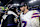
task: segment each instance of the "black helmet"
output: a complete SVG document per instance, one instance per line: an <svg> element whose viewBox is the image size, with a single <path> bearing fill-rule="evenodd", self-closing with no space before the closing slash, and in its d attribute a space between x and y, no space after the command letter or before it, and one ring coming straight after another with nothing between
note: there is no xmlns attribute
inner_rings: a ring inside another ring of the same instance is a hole
<svg viewBox="0 0 40 27"><path fill-rule="evenodd" d="M20 5L20 7L27 6L28 6L27 3L22 2Z"/></svg>

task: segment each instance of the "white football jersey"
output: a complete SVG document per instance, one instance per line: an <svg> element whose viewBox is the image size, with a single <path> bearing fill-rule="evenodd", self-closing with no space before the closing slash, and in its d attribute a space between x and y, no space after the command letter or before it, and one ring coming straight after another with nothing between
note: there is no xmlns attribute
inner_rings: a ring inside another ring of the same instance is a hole
<svg viewBox="0 0 40 27"><path fill-rule="evenodd" d="M29 11L25 14L23 14L23 11L20 16L21 23L21 27L39 27L39 14L38 16L39 12L35 10L31 10L33 11Z"/></svg>

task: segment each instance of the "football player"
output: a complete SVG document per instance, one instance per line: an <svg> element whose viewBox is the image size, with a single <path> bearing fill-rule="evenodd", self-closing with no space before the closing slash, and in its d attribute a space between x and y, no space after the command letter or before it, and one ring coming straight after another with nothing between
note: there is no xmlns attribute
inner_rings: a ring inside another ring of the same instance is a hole
<svg viewBox="0 0 40 27"><path fill-rule="evenodd" d="M17 15L14 11L14 9L10 9L7 13L8 14L5 14L2 16L3 20L2 26L0 27L17 27L17 23L16 20L18 16Z"/></svg>
<svg viewBox="0 0 40 27"><path fill-rule="evenodd" d="M39 27L39 12L37 10L33 10L29 11L28 9L28 5L25 3L21 5L20 8L20 9L22 12L20 15L20 17L21 27Z"/></svg>

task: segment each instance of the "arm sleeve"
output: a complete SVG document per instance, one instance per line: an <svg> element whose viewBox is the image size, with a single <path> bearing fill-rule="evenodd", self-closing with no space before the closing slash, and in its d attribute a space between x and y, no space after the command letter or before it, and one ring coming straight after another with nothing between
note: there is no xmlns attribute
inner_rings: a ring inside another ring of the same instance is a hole
<svg viewBox="0 0 40 27"><path fill-rule="evenodd" d="M38 11L33 11L32 19L33 18L40 17L40 15Z"/></svg>
<svg viewBox="0 0 40 27"><path fill-rule="evenodd" d="M16 16L17 16L17 14L11 11L8 11L8 14L12 14Z"/></svg>
<svg viewBox="0 0 40 27"><path fill-rule="evenodd" d="M39 12L38 11L34 11L32 17L31 22L32 20L32 27L39 27Z"/></svg>

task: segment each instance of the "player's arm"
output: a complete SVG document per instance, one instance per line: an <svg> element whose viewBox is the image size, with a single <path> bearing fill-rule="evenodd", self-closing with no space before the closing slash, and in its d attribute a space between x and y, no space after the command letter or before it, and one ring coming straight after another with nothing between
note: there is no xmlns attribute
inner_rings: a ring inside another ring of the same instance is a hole
<svg viewBox="0 0 40 27"><path fill-rule="evenodd" d="M8 14L14 14L12 15L17 16L17 14L12 11L8 11Z"/></svg>
<svg viewBox="0 0 40 27"><path fill-rule="evenodd" d="M38 11L34 11L32 17L32 24L36 26L39 26L39 12Z"/></svg>
<svg viewBox="0 0 40 27"><path fill-rule="evenodd" d="M34 11L32 17L33 18L37 18L38 17L39 19L39 15L40 15L38 11Z"/></svg>

